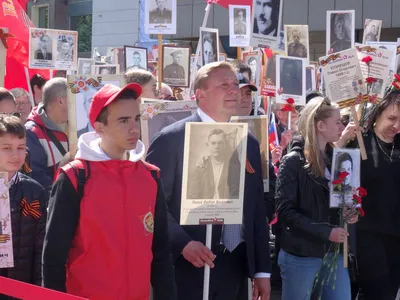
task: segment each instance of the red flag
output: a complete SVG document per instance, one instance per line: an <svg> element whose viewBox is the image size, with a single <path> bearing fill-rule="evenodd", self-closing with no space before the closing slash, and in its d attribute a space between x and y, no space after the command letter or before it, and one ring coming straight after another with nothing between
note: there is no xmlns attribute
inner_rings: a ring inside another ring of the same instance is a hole
<svg viewBox="0 0 400 300"><path fill-rule="evenodd" d="M26 12L27 4L29 1L30 0L18 0L19 3L24 11Z"/></svg>
<svg viewBox="0 0 400 300"><path fill-rule="evenodd" d="M228 8L229 5L247 5L251 6L252 4L252 0L207 0L207 3L214 3L222 6L226 8Z"/></svg>
<svg viewBox="0 0 400 300"><path fill-rule="evenodd" d="M8 33L14 36L7 39L8 47L6 57L6 66L5 87L9 89L17 87L20 87L28 90L25 74L24 67L29 65L28 58L29 60L29 27L35 27L17 0L2 0L0 7L0 27L8 28ZM41 74L44 78L49 78L49 70L30 70L30 77L37 73Z"/></svg>

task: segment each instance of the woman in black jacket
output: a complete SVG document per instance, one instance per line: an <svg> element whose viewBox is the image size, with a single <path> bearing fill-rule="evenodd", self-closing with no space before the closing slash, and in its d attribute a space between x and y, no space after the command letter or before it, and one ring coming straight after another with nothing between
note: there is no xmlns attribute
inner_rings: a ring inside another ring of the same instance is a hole
<svg viewBox="0 0 400 300"><path fill-rule="evenodd" d="M327 99L316 97L307 104L301 113L299 120L299 129L300 137L295 138L291 150L282 160L276 186L276 203L279 220L281 224L281 248L278 261L281 270L282 282L282 300L308 300L311 296L315 279L322 265L324 256L332 242L342 244L349 234L342 228L335 227L339 221L338 209L329 209L329 195L330 169L333 143L339 140L344 127L341 122L339 109ZM326 281L322 289L316 289L324 300L347 300L351 298L348 270L343 268L343 256L339 254L337 274ZM329 272L328 268L322 268L319 274L320 283L324 277L324 272ZM358 217L354 217L349 223L355 223Z"/></svg>
<svg viewBox="0 0 400 300"><path fill-rule="evenodd" d="M395 300L400 284L400 155L400 90L389 94L375 107L370 120L370 129L363 135L368 159L361 162L361 186L367 189L368 194L363 200L363 207L365 215L357 225L357 259L359 271L358 285L362 288L365 300Z"/></svg>

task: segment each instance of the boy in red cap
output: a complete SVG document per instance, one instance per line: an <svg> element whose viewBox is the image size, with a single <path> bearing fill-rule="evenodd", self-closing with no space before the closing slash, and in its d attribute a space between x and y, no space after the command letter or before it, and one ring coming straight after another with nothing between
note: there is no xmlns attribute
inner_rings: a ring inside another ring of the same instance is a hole
<svg viewBox="0 0 400 300"><path fill-rule="evenodd" d="M141 160L144 153L144 146L139 139L140 131L140 116L138 99L142 91L140 85L133 83L121 89L107 84L94 95L89 111L89 120L95 131L84 134L79 139L75 160L61 169L53 186L49 206L49 215L43 253L43 281L45 287L65 292L93 300L148 300L150 292L150 280L153 286L154 300L168 300L176 299L176 291L170 246L168 236L166 207L157 168Z"/></svg>

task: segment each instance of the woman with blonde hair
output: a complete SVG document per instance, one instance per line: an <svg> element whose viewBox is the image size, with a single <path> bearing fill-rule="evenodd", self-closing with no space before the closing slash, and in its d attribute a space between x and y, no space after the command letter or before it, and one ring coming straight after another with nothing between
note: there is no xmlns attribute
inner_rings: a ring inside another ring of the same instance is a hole
<svg viewBox="0 0 400 300"><path fill-rule="evenodd" d="M337 272L335 276L328 277L329 268L323 265L323 257L330 248L331 243L343 243L349 234L342 228L337 227L339 220L339 209L329 209L329 183L332 179L330 174L333 143L339 140L344 127L341 122L340 109L326 98L316 97L309 102L301 112L298 125L300 135L294 138L291 150L282 160L277 181L275 198L278 215L281 226L281 250L279 254L278 263L281 270L282 284L282 300L309 300L313 290L325 300L351 300L350 280L347 269L343 268L343 255L339 255ZM323 286L318 286L323 277L327 277ZM317 274L321 279L313 289ZM353 217L349 223L357 222L357 217Z"/></svg>

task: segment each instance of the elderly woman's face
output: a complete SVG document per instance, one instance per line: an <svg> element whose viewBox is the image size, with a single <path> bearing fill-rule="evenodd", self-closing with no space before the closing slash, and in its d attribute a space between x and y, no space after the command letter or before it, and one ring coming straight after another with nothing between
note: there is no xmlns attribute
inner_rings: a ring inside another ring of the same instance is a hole
<svg viewBox="0 0 400 300"><path fill-rule="evenodd" d="M381 115L377 118L374 129L377 134L387 142L391 142L396 134L400 132L400 108L398 105L392 104L383 111Z"/></svg>

